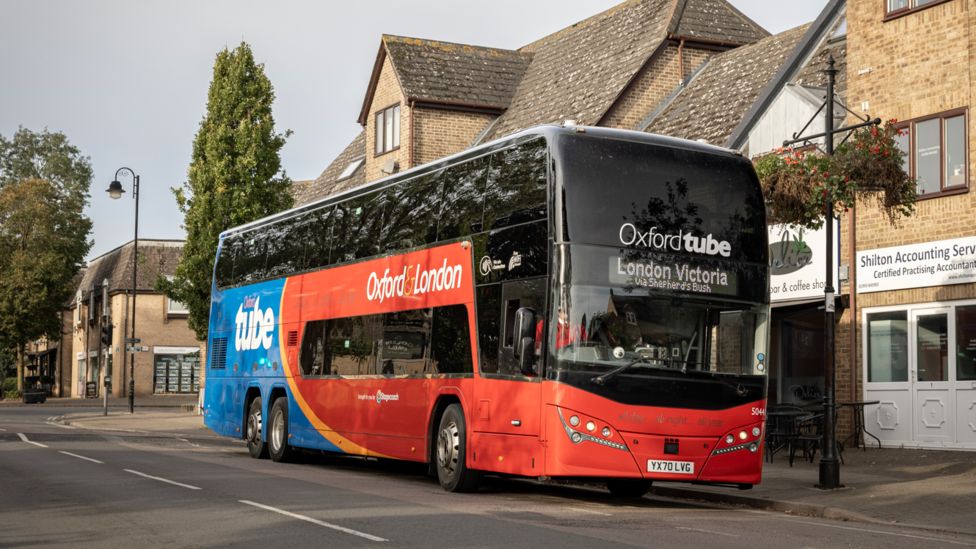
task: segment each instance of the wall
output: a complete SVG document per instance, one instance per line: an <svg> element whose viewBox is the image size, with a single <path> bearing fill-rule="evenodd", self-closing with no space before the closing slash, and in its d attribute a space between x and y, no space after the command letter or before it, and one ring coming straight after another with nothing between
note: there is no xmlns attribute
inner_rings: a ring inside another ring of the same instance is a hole
<svg viewBox="0 0 976 549"><path fill-rule="evenodd" d="M656 55L639 73L630 85L621 95L601 121L600 126L628 129L637 129L640 124L665 99L674 92L682 80L688 76L716 52L685 46L681 54L681 67L678 62L678 45L670 44L660 51Z"/></svg>
<svg viewBox="0 0 976 549"><path fill-rule="evenodd" d="M410 110L414 117L415 148L413 152L414 165L420 165L467 149L481 132L496 117L492 115L426 108L415 108Z"/></svg>
<svg viewBox="0 0 976 549"><path fill-rule="evenodd" d="M410 140L410 121L412 114L405 102L402 90L389 57L386 56L367 115L366 134L366 148L365 173L366 181L371 181L382 178L386 175L381 172L382 167L388 160L393 159L399 162L401 172L411 167L409 162ZM399 103L400 105L400 148L377 156L375 150L376 121L375 116L376 112Z"/></svg>

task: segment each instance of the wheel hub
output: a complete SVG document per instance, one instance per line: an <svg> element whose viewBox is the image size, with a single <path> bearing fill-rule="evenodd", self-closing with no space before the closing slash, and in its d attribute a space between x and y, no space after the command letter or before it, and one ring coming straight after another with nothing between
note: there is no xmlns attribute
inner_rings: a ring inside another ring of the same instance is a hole
<svg viewBox="0 0 976 549"><path fill-rule="evenodd" d="M272 442L273 448L277 451L283 447L284 432L285 428L282 414L279 412L273 416L272 425Z"/></svg>
<svg viewBox="0 0 976 549"><path fill-rule="evenodd" d="M451 422L442 428L438 436L437 453L438 465L449 474L453 474L456 468L460 446L460 437L458 428L456 422Z"/></svg>
<svg viewBox="0 0 976 549"><path fill-rule="evenodd" d="M248 415L247 426L247 440L250 442L256 442L260 439L260 435L262 428L262 419L260 411Z"/></svg>

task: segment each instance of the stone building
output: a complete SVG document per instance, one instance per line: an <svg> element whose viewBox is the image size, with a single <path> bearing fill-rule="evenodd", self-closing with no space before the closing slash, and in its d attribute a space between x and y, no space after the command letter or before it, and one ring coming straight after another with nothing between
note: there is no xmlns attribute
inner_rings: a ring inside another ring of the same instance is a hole
<svg viewBox="0 0 976 549"><path fill-rule="evenodd" d="M125 348L126 337L131 338L132 312L132 260L133 246L130 242L90 261L79 282L74 302L68 308L65 325L66 341L62 345L61 396L80 397L101 395L104 390L106 374L111 374L111 396L127 396L131 366ZM155 290L155 282L161 276L172 276L183 249L183 241L159 240L140 240L137 280L135 339L141 340L134 346L135 395L174 393L197 393L201 382L200 353L202 346L187 325L188 312L184 306ZM109 344L102 344L103 327L111 326Z"/></svg>

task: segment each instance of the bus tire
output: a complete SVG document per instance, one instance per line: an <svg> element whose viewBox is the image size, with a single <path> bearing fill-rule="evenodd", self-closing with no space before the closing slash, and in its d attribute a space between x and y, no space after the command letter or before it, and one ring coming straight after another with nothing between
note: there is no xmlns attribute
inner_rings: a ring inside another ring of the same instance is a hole
<svg viewBox="0 0 976 549"><path fill-rule="evenodd" d="M268 448L271 459L276 462L294 462L298 452L288 444L288 401L286 397L280 397L275 400L269 413L270 416L268 432Z"/></svg>
<svg viewBox="0 0 976 549"><path fill-rule="evenodd" d="M652 481L637 479L609 479L606 484L609 491L614 497L623 498L641 498L648 492L652 484Z"/></svg>
<svg viewBox="0 0 976 549"><path fill-rule="evenodd" d="M449 492L469 492L477 489L480 478L479 472L468 468L466 464L466 428L463 412L459 404L450 404L444 411L440 420L436 440L436 449L435 453L437 477L441 486Z"/></svg>
<svg viewBox="0 0 976 549"><path fill-rule="evenodd" d="M268 450L267 445L262 438L262 400L260 396L256 396L251 402L248 409L245 430L245 439L250 456L255 459L268 459Z"/></svg>

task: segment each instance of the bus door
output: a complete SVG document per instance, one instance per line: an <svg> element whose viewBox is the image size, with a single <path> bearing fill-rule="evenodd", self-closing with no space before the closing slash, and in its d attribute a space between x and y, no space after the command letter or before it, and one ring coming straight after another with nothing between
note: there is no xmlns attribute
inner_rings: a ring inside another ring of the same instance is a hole
<svg viewBox="0 0 976 549"><path fill-rule="evenodd" d="M516 336L514 332L516 312L522 308L529 308L535 311L540 326L545 303L546 279L541 277L535 279L504 282L479 289L479 302L480 330L495 332L482 336L482 380L478 386L478 414L476 422L476 430L485 432L535 436L539 435L541 389L539 359L538 355L532 356L536 362L537 375L527 375L522 371L515 356ZM483 348L486 341L498 351ZM535 330L540 338L543 330Z"/></svg>

